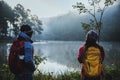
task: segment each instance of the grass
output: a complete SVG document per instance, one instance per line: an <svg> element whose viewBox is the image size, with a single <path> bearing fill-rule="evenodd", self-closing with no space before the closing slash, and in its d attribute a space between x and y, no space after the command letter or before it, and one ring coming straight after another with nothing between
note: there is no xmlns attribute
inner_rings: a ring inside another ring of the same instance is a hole
<svg viewBox="0 0 120 80"><path fill-rule="evenodd" d="M61 74L55 75L53 75L53 73L42 74L40 71L39 74L35 75L34 76L34 80L80 80L79 71L74 71L76 72L72 71L74 72L67 72L69 71L66 72Z"/></svg>
<svg viewBox="0 0 120 80"><path fill-rule="evenodd" d="M57 75L53 75L53 73L48 73L44 74L40 72L42 71L37 70L38 72L38 73L33 75L33 80L80 80L79 71L74 71L76 72L72 71L74 72L67 72ZM14 79L14 75L11 73L7 64L4 64L0 65L1 66L0 69L0 80L13 80Z"/></svg>
<svg viewBox="0 0 120 80"><path fill-rule="evenodd" d="M33 76L33 80L81 80L80 77L80 71L75 71L77 70L73 71L67 71L63 73L57 75L53 75L53 73L42 73L40 70L36 69L37 74L36 72ZM116 66L115 64L113 65L114 64L110 65L105 65L104 68L104 80L120 80L120 67L119 69L120 66ZM0 80L14 80L14 76L10 71L8 65L9 64L0 64ZM42 61L46 60L46 58L44 57L42 58L38 56L35 56L35 63L37 67Z"/></svg>
<svg viewBox="0 0 120 80"><path fill-rule="evenodd" d="M32 80L81 80L80 77L80 72L78 71L73 71L71 72L67 71L61 74L55 75L52 74L54 73L48 73L44 74L40 72L42 71L37 70L38 72L38 74L35 74L33 75L34 79ZM120 68L115 66L115 65L110 66L112 65L108 66L105 66L104 71L105 80L120 80ZM4 64L0 65L1 66L0 69L0 80L13 80L14 79L14 75L10 72L7 64Z"/></svg>
<svg viewBox="0 0 120 80"><path fill-rule="evenodd" d="M120 80L120 66L119 68L120 65L118 66L112 64L112 65L107 66L109 65L107 65L104 70L104 73L106 80Z"/></svg>

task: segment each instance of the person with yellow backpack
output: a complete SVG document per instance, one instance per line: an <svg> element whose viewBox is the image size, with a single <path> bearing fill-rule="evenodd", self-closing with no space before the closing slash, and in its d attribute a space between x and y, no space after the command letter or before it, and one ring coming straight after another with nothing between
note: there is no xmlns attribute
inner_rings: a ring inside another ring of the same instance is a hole
<svg viewBox="0 0 120 80"><path fill-rule="evenodd" d="M85 44L80 47L78 54L78 61L83 64L82 65L81 76L82 80L102 80L103 70L103 65L102 63L104 59L105 55L103 47L98 44L97 45L98 36L97 32L93 30L91 30L87 33L86 37Z"/></svg>

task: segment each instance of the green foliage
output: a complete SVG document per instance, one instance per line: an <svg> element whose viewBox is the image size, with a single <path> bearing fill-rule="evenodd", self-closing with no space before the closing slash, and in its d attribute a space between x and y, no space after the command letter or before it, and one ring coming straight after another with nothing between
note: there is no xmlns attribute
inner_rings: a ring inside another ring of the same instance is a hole
<svg viewBox="0 0 120 80"><path fill-rule="evenodd" d="M90 15L91 17L92 15L92 19L91 18L90 21L90 23L84 23L86 22L82 23L83 30L84 29L87 33L91 28L90 24L91 25L92 25L92 29L98 30L99 34L99 38L100 36L100 34L103 22L102 21L103 15L106 9L111 5L113 5L113 3L117 0L88 0L88 4L83 3L81 2L77 2L76 5L73 5L73 8L78 10L79 12L79 14L84 13L86 13ZM99 6L102 4L104 4L104 6ZM91 20L92 20L92 22L91 24ZM89 8L88 6L89 4ZM100 17L97 17L98 16Z"/></svg>
<svg viewBox="0 0 120 80"><path fill-rule="evenodd" d="M0 64L0 80L14 80L14 75L10 72L8 64ZM38 56L36 56L34 57L35 61L36 68L37 68L39 64L45 60L47 59L44 57L43 58ZM39 71L39 75L40 74L42 73L37 69L35 70Z"/></svg>
<svg viewBox="0 0 120 80"><path fill-rule="evenodd" d="M113 5L115 1L118 1L116 0L105 0L105 4L104 2L105 6Z"/></svg>
<svg viewBox="0 0 120 80"><path fill-rule="evenodd" d="M11 7L5 2L4 1L0 1L0 11L1 9L0 14L0 37L7 36L8 32L7 33L8 25L7 27L8 23L7 25L8 20L9 22L13 21L14 16L14 12L13 12Z"/></svg>
<svg viewBox="0 0 120 80"><path fill-rule="evenodd" d="M66 72L57 76L57 80L80 80L80 75L79 71L74 71L76 72L72 71L74 72L68 72L70 71Z"/></svg>
<svg viewBox="0 0 120 80"><path fill-rule="evenodd" d="M34 59L36 67L38 67L39 64L44 61L47 60L46 57L34 56Z"/></svg>
<svg viewBox="0 0 120 80"><path fill-rule="evenodd" d="M51 73L43 73L45 74L41 73L41 71L37 69L38 73L36 74L34 74L33 79L34 80L81 80L80 76L80 72L78 71L70 71L72 72L67 71L63 73L57 75L53 75L52 71ZM105 65L104 72L104 76L105 80L112 80L110 79L115 80L120 80L120 75L119 77L120 73L120 68L114 65L107 65L106 67ZM0 80L13 80L14 79L14 75L9 71L9 68L7 64L2 64L0 68Z"/></svg>
<svg viewBox="0 0 120 80"><path fill-rule="evenodd" d="M53 72L49 73L40 73L42 72L38 69L36 69L36 72L38 73L34 74L33 79L34 80L80 80L80 76L79 71L73 71L71 72L67 71L64 73L59 74L57 75L53 75ZM0 70L0 80L14 80L14 75L10 72L8 64L1 64L0 67L1 65ZM47 59L44 57L42 58L38 56L33 57L35 58L35 63L37 67L39 64L45 60Z"/></svg>
<svg viewBox="0 0 120 80"><path fill-rule="evenodd" d="M1 9L0 17L1 21L0 19L0 38L5 37L9 36L7 35L12 36L14 34L16 36L18 35L20 26L24 24L27 24L31 26L35 32L35 33L38 32L36 33L41 34L42 29L43 31L42 26L42 21L37 17L39 16L33 15L32 15L30 10L29 9L25 9L21 4L17 4L14 8L13 10L6 2L2 0L1 2L0 0L0 11Z"/></svg>
<svg viewBox="0 0 120 80"><path fill-rule="evenodd" d="M41 71L39 74L35 75L34 76L34 80L81 80L80 77L79 71L74 71L76 72L72 71L74 72L66 72L55 76L54 74L53 76L53 73L42 74Z"/></svg>
<svg viewBox="0 0 120 80"><path fill-rule="evenodd" d="M42 21L40 20L39 19L37 15L33 15L31 14L31 10L23 8L25 7L20 4L17 4L14 8L14 12L15 12L17 16L17 20L16 21L17 25L20 25L27 24L31 26L32 26L33 30L40 34L41 34L42 29L43 30L41 26L42 26Z"/></svg>
<svg viewBox="0 0 120 80"><path fill-rule="evenodd" d="M90 24L85 23L81 22L83 28L86 32L87 33L90 29Z"/></svg>
<svg viewBox="0 0 120 80"><path fill-rule="evenodd" d="M0 80L14 80L14 75L10 72L9 67L7 64L1 64L0 67L1 65L0 70Z"/></svg>
<svg viewBox="0 0 120 80"><path fill-rule="evenodd" d="M106 80L120 80L120 68L115 65L111 64L113 65L109 65L105 66L104 71L104 75Z"/></svg>

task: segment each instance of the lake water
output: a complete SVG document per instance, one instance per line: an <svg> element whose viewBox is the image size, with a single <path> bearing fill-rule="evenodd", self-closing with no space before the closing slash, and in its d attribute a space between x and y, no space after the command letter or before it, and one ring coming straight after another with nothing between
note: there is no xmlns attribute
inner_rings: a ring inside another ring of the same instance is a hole
<svg viewBox="0 0 120 80"><path fill-rule="evenodd" d="M80 41L42 41L40 42L34 42L33 46L34 44L35 55L41 56L42 57L46 57L47 61L46 60L44 65L44 63L42 63L38 66L39 68L43 73L52 72L55 74L59 73L63 73L65 71L75 70L79 70L80 69L80 65L77 60L77 56L79 47L84 43ZM105 60L105 64L113 64L115 62L120 60L119 58L120 56L120 42L102 42L99 44L103 45L103 46L105 49L106 56ZM10 44L5 44L7 45L0 45L0 59L2 59L1 62L4 61L6 62L6 56L7 54L5 53L9 53L9 50Z"/></svg>

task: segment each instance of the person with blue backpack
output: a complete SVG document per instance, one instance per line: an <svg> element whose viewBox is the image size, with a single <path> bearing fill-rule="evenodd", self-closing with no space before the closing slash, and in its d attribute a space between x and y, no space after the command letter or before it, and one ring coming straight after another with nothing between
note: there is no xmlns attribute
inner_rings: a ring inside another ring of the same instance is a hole
<svg viewBox="0 0 120 80"><path fill-rule="evenodd" d="M33 42L31 39L33 33L32 28L28 25L22 25L20 29L20 33L17 39L17 40L14 41L10 49L10 53L8 59L9 66L10 70L15 76L15 80L33 80L33 74L35 70L35 66L33 58L34 53L34 49L32 44Z"/></svg>
<svg viewBox="0 0 120 80"><path fill-rule="evenodd" d="M82 45L79 50L78 55L78 59L79 63L83 64L82 65L81 76L82 80L102 80L103 78L103 62L105 55L103 47L97 43L98 37L98 35L96 31L95 30L91 30L87 33L86 37L85 44Z"/></svg>

